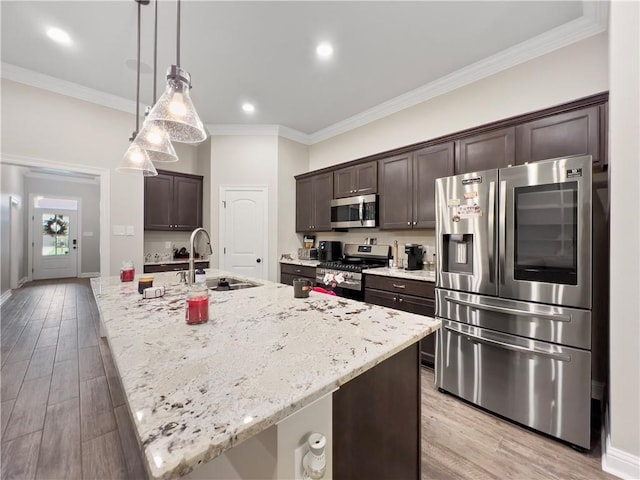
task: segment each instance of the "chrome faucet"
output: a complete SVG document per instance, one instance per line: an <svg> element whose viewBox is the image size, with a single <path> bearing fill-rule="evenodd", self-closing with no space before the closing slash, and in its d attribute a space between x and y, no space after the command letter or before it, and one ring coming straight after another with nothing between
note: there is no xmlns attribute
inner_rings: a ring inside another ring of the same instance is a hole
<svg viewBox="0 0 640 480"><path fill-rule="evenodd" d="M213 253L210 242L210 237L208 232L203 228L201 227L194 230L191 235L190 240L189 263L188 282L187 282L190 287L195 281L195 262L194 257L195 241L198 235L202 233L206 236L208 253L210 255Z"/></svg>

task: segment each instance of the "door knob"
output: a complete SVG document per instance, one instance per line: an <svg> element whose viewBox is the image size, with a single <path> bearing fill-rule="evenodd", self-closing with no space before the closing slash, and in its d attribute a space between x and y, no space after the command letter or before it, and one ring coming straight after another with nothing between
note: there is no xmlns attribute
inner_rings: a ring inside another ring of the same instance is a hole
<svg viewBox="0 0 640 480"><path fill-rule="evenodd" d="M261 263L261 259L259 257L256 261L257 263Z"/></svg>

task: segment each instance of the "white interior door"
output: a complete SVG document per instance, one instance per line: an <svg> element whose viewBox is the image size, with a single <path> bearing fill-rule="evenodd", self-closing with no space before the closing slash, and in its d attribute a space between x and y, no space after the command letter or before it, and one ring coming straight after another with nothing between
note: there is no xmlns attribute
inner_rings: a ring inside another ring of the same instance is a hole
<svg viewBox="0 0 640 480"><path fill-rule="evenodd" d="M230 272L257 278L266 279L268 271L267 263L268 241L267 202L267 187L221 187L220 236L221 260L220 264L222 269Z"/></svg>
<svg viewBox="0 0 640 480"><path fill-rule="evenodd" d="M78 229L77 222L77 210L69 210L57 208L34 208L32 218L33 258L33 279L44 279L77 277L78 246L77 241L77 233Z"/></svg>

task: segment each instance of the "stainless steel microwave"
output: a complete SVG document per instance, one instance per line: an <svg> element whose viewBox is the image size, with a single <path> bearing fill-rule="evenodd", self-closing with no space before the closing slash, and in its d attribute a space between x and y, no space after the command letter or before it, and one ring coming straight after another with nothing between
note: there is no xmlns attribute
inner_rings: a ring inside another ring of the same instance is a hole
<svg viewBox="0 0 640 480"><path fill-rule="evenodd" d="M366 195L335 199L331 201L331 227L337 229L350 228L377 227L378 208L377 203L377 194Z"/></svg>

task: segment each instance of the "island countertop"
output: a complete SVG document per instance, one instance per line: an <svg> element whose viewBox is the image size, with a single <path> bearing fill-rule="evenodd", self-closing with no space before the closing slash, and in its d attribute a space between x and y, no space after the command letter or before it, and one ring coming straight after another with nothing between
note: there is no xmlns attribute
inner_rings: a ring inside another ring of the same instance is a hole
<svg viewBox="0 0 640 480"><path fill-rule="evenodd" d="M98 277L91 280L106 335L122 384L149 474L155 478L175 478L216 457L237 444L259 433L439 328L440 322L430 318L313 292L308 299L296 299L290 286L259 280L262 286L236 291L210 293L210 322L191 327L184 321L185 286L177 284L174 273L155 274L154 285L165 285L165 297L145 300L137 292L137 281L121 283L118 277ZM240 276L209 269L206 276Z"/></svg>

